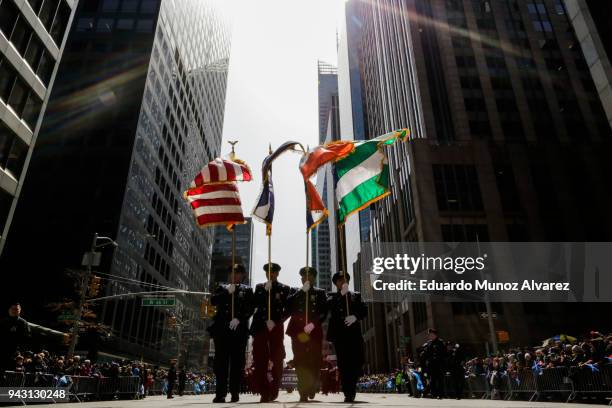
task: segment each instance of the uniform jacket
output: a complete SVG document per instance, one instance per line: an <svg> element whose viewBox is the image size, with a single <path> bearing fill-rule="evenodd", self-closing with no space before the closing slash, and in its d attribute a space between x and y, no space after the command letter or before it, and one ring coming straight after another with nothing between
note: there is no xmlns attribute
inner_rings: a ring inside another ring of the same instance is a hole
<svg viewBox="0 0 612 408"><path fill-rule="evenodd" d="M322 337L322 329L321 325L327 315L327 311L326 294L324 290L316 287L311 287L307 293L298 288L295 292L288 297L290 320L286 332L290 337L294 337L303 332L304 327L307 323L305 314L306 308L306 294L308 297L308 323L313 323L315 327L311 335L313 337Z"/></svg>
<svg viewBox="0 0 612 408"><path fill-rule="evenodd" d="M435 370L442 369L446 366L447 354L446 347L444 343L440 338L436 338L435 340L431 340L424 344L423 361L427 368Z"/></svg>
<svg viewBox="0 0 612 408"><path fill-rule="evenodd" d="M216 313L213 319L213 324L207 329L213 336L224 333L231 332L229 328L229 324L232 319L232 295L224 287L220 285L211 298L211 304L216 307ZM237 334L248 336L248 321L253 314L253 291L248 285L240 284L236 286L234 294L234 317L240 320L240 323L236 330Z"/></svg>
<svg viewBox="0 0 612 408"><path fill-rule="evenodd" d="M271 297L270 301L271 307L271 311L270 318L277 324L283 324L285 320L289 317L289 309L288 298L293 292L292 288L277 281L273 281L271 289ZM251 325L250 332L254 334L265 328L268 317L268 291L266 291L264 282L256 285L254 296L254 303L255 311Z"/></svg>
<svg viewBox="0 0 612 408"><path fill-rule="evenodd" d="M360 321L366 317L367 313L367 307L362 300L359 292L350 292L343 297L339 292L329 293L327 300L327 307L330 313L330 317L327 334L327 340L331 342L347 339L352 339L361 341L362 337L360 325ZM349 315L353 315L357 318L357 322L348 327L343 323L347 316L346 309L346 296L349 296Z"/></svg>

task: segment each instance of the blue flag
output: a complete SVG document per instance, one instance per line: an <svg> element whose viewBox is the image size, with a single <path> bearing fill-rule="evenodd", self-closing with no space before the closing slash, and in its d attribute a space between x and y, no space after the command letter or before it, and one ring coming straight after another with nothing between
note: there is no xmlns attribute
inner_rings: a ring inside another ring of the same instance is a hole
<svg viewBox="0 0 612 408"><path fill-rule="evenodd" d="M272 230L272 226L274 211L274 194L272 180L272 162L284 152L295 150L295 146L300 146L304 152L302 145L298 142L293 141L289 141L284 143L266 157L262 163L262 188L256 205L252 212L252 216L266 224L266 234L270 235Z"/></svg>

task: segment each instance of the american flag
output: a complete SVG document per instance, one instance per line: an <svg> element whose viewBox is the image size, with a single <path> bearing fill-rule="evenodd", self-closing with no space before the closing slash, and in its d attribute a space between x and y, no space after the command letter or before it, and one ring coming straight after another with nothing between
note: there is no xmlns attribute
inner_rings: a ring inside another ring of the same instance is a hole
<svg viewBox="0 0 612 408"><path fill-rule="evenodd" d="M244 162L238 161L233 161L220 158L216 158L203 167L201 171L196 175L189 188L193 188L212 183L222 183L240 181L252 181L251 169Z"/></svg>
<svg viewBox="0 0 612 408"><path fill-rule="evenodd" d="M208 184L192 188L185 192L185 198L190 204L194 213L198 226L203 227L222 224L230 228L235 224L241 224L245 222L242 210L240 198L236 184L232 182L224 183Z"/></svg>

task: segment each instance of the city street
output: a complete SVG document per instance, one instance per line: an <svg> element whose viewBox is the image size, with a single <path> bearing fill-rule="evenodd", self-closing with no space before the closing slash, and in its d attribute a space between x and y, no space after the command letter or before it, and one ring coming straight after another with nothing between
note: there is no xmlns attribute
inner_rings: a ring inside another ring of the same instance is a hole
<svg viewBox="0 0 612 408"><path fill-rule="evenodd" d="M309 403L297 403L298 394L294 392L293 394L281 393L278 402L260 405L292 407L309 405L313 407L335 407L345 405L374 405L382 407L397 407L401 406L416 407L471 407L475 408L484 407L522 408L529 407L543 408L556 407L572 408L601 407L606 405L575 404L514 401L499 401L466 399L458 401L451 399L444 400L418 399L409 397L405 394L385 394L363 393L357 395L357 401L353 404L344 403L341 394L327 395L317 394L316 399ZM160 396L149 397L144 400L130 401L123 400L119 401L99 401L80 404L88 408L102 407L106 408L121 407L153 407L193 407L198 405L211 404L213 395L205 395L203 396L191 396L175 397L172 401ZM215 404L215 406L225 407L258 404L259 396L247 395L241 395L241 401L237 403ZM50 404L49 407L71 407L75 404Z"/></svg>

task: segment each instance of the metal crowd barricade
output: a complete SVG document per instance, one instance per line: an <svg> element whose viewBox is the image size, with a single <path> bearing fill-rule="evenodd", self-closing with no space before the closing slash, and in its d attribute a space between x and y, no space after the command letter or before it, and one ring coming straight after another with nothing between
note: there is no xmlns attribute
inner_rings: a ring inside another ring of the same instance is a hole
<svg viewBox="0 0 612 408"><path fill-rule="evenodd" d="M555 367L541 370L540 374L536 374L536 386L537 392L536 399L544 395L552 395L559 394L560 398L566 396L566 401L569 401L574 395L573 383L569 377L569 368L565 367Z"/></svg>
<svg viewBox="0 0 612 408"><path fill-rule="evenodd" d="M479 394L479 399L486 399L490 397L490 388L486 374L481 374L477 375L471 374L466 378L467 388L470 398L477 398Z"/></svg>
<svg viewBox="0 0 612 408"><path fill-rule="evenodd" d="M98 391L99 379L95 377L83 376L71 376L70 378L72 381L72 386L70 390L70 395L74 396L76 400L80 402L83 399L92 399L97 397Z"/></svg>
<svg viewBox="0 0 612 408"><path fill-rule="evenodd" d="M140 377L136 376L120 376L118 377L100 377L98 384L98 395L100 399L112 399L116 397L130 397L135 398L139 395L140 381Z"/></svg>
<svg viewBox="0 0 612 408"><path fill-rule="evenodd" d="M6 371L5 374L4 383L3 383L5 387L22 387L25 381L25 374L21 372Z"/></svg>
<svg viewBox="0 0 612 408"><path fill-rule="evenodd" d="M524 393L524 397L528 397L528 401L532 401L537 395L536 376L530 368L524 368L510 373L508 387L509 385L509 393L507 399L512 399L516 396L520 396Z"/></svg>
<svg viewBox="0 0 612 408"><path fill-rule="evenodd" d="M594 371L589 367L574 367L570 369L570 377L574 386L574 394L572 398L583 395L603 394L603 396L612 396L612 365L606 365L598 368L598 371ZM612 400L610 404L612 405Z"/></svg>

